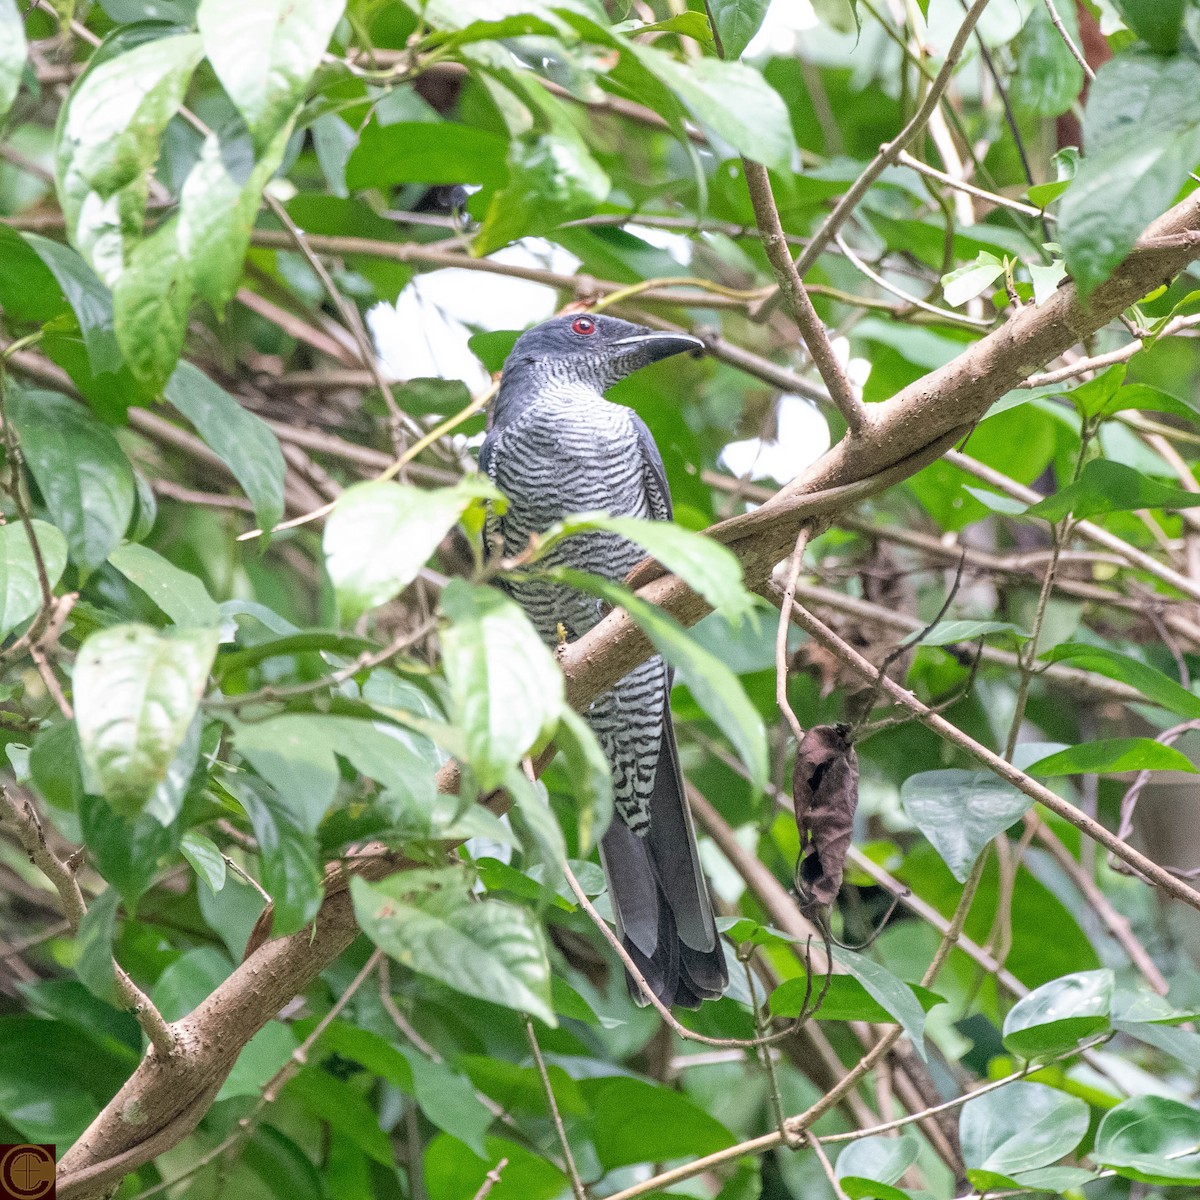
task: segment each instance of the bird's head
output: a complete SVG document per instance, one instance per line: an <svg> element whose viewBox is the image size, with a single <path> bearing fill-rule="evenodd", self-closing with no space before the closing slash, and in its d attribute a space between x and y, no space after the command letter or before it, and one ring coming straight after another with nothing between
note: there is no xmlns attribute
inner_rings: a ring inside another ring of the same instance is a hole
<svg viewBox="0 0 1200 1200"><path fill-rule="evenodd" d="M581 387L601 393L643 366L683 352L702 352L705 346L699 339L682 333L662 332L608 316L577 313L556 317L530 329L517 340L504 366L501 395L502 407L548 389Z"/></svg>

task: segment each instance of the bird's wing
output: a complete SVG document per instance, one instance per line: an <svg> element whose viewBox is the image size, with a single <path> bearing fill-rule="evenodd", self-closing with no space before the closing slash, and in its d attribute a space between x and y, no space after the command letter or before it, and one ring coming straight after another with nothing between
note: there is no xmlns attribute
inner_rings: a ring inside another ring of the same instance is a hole
<svg viewBox="0 0 1200 1200"><path fill-rule="evenodd" d="M664 466L660 453L648 428L639 416L633 413L633 423L637 436L644 469L643 473L651 517L656 520L670 520L674 514Z"/></svg>

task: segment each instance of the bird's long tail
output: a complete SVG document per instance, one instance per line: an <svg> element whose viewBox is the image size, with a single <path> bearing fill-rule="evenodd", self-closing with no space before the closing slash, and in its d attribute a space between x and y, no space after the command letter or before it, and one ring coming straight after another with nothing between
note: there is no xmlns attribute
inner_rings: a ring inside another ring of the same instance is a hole
<svg viewBox="0 0 1200 1200"><path fill-rule="evenodd" d="M694 828L685 795L667 696L664 696L663 731L650 808L650 829L643 835L636 834L615 814L601 844L601 853L618 934L625 948L658 998L665 1004L697 1009L703 1000L719 998L728 984L728 971L714 919L709 893L700 865ZM636 982L626 976L631 995L640 1004L648 1003Z"/></svg>

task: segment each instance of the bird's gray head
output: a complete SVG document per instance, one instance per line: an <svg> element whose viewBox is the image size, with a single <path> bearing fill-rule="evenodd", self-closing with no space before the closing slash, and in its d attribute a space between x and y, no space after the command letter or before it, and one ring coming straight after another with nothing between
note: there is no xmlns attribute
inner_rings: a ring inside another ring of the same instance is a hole
<svg viewBox="0 0 1200 1200"><path fill-rule="evenodd" d="M704 351L703 342L686 334L657 331L612 317L570 313L547 321L521 334L505 363L500 391L493 409L493 425L510 420L527 404L548 391L581 388L601 393L643 366L680 353Z"/></svg>

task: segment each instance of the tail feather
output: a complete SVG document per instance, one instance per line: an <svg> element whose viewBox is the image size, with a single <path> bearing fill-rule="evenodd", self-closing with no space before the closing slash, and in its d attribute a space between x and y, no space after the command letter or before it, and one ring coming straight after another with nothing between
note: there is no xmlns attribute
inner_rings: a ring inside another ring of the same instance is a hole
<svg viewBox="0 0 1200 1200"><path fill-rule="evenodd" d="M697 1008L704 999L720 998L728 984L728 972L698 854L695 833L685 795L668 704L665 696L663 734L650 807L650 828L644 836L635 835L621 819L615 816L602 842L601 853L619 937L652 990L665 1005ZM637 984L628 979L631 994L638 1003L647 1003Z"/></svg>

